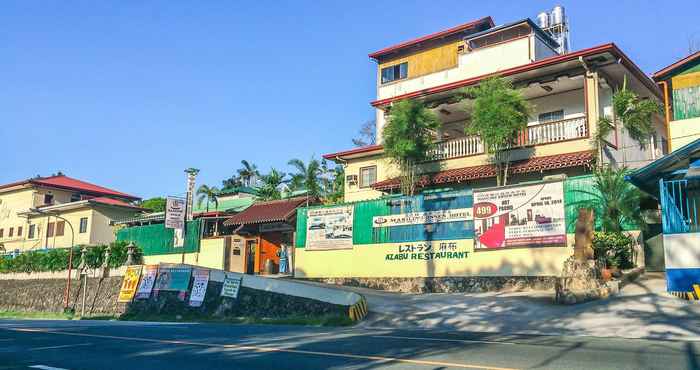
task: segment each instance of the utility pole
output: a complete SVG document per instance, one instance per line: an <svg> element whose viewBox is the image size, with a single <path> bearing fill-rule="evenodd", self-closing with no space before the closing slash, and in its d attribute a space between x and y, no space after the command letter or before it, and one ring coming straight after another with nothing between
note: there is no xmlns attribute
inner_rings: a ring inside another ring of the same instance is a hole
<svg viewBox="0 0 700 370"><path fill-rule="evenodd" d="M185 219L184 226L182 230L182 235L184 241L186 238L187 222L193 220L193 201L196 177L200 170L195 168L190 167L184 171L187 175L187 188L185 210ZM185 255L186 249L183 244L183 251L181 261L183 265L185 261Z"/></svg>

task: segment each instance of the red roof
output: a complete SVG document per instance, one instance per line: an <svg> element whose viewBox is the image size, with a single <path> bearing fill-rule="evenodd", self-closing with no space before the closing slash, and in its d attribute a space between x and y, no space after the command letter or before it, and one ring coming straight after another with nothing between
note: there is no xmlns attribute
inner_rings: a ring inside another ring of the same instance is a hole
<svg viewBox="0 0 700 370"><path fill-rule="evenodd" d="M431 34L408 41L391 46L369 54L369 57L375 60L389 53L393 52L428 41L449 36L471 29L476 29L480 26L487 26L488 29L495 25L491 17L488 16L483 18L460 25L449 29Z"/></svg>
<svg viewBox="0 0 700 370"><path fill-rule="evenodd" d="M307 201L311 202L311 199L307 197L299 197L287 199L256 203L239 213L226 220L223 224L228 226L233 225L254 224L286 221L294 215L298 207L305 205Z"/></svg>
<svg viewBox="0 0 700 370"><path fill-rule="evenodd" d="M589 56L606 52L610 52L620 58L623 64L627 66L651 91L659 97L661 97L660 90L650 78L645 74L613 43L606 44L566 54L553 56L530 63L491 73L466 79L408 93L389 98L373 101L370 105L377 106L381 106L395 101L438 93L460 88L476 84L486 78L494 76L508 76L578 59L580 57Z"/></svg>
<svg viewBox="0 0 700 370"><path fill-rule="evenodd" d="M57 188L78 191L94 195L103 195L116 197L133 200L138 200L141 198L93 184L79 180L63 175L55 175L57 176L43 177L39 177L12 183L3 185L0 185L0 189L19 185L30 184L40 186Z"/></svg>
<svg viewBox="0 0 700 370"><path fill-rule="evenodd" d="M122 207L129 208L136 210L145 210L145 209L117 199L105 197L98 197L94 198L87 199L89 203L96 203L106 205Z"/></svg>
<svg viewBox="0 0 700 370"><path fill-rule="evenodd" d="M677 68L682 66L693 61L700 59L700 51L696 51L698 52L693 53L682 59L654 73L652 76L655 80L659 80Z"/></svg>
<svg viewBox="0 0 700 370"><path fill-rule="evenodd" d="M510 166L509 174L517 174L535 172L588 165L594 161L593 152L589 151L582 151L580 152L568 153L564 154L531 158L526 160L515 162ZM452 183L495 177L496 173L495 166L491 165L474 166L448 170L429 174L422 176L417 183L421 187L433 185ZM371 186L375 189L382 191L395 189L400 187L400 179L394 178L375 183Z"/></svg>
<svg viewBox="0 0 700 370"><path fill-rule="evenodd" d="M369 152L382 150L383 146L379 144L374 145L370 145L339 152L327 154L323 155L323 158L329 160L333 160L339 157L343 158L342 157L350 155L366 153Z"/></svg>

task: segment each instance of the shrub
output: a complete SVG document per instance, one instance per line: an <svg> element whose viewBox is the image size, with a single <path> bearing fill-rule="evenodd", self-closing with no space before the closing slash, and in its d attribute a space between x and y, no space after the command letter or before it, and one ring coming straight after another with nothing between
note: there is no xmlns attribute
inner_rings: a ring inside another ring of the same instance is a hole
<svg viewBox="0 0 700 370"><path fill-rule="evenodd" d="M618 232L594 232L593 246L595 258L604 261L607 267L616 267L624 269L634 267L632 259L632 247L635 243L634 239L626 233Z"/></svg>

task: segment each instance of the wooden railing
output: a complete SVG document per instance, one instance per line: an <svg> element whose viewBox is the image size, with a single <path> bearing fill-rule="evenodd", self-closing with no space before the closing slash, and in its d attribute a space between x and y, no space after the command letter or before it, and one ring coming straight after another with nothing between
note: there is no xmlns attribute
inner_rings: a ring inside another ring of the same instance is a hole
<svg viewBox="0 0 700 370"><path fill-rule="evenodd" d="M588 125L585 117L574 118L539 124L531 126L524 130L518 137L516 147L521 147L545 144L583 138L588 136ZM473 155L484 154L484 147L480 136L466 136L436 143L435 147L429 151L429 157L433 160L440 160L463 157Z"/></svg>

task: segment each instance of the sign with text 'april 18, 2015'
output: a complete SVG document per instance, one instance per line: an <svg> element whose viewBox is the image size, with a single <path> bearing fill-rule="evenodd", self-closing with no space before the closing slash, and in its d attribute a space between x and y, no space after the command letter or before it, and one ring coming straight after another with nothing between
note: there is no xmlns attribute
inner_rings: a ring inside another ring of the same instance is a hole
<svg viewBox="0 0 700 370"><path fill-rule="evenodd" d="M482 191L474 191L475 250L484 250L514 247L531 247L557 245L566 245L566 229L564 203L563 181L522 186Z"/></svg>
<svg viewBox="0 0 700 370"><path fill-rule="evenodd" d="M311 209L307 211L307 235L306 250L312 250L353 249L353 205L348 206L341 206Z"/></svg>

